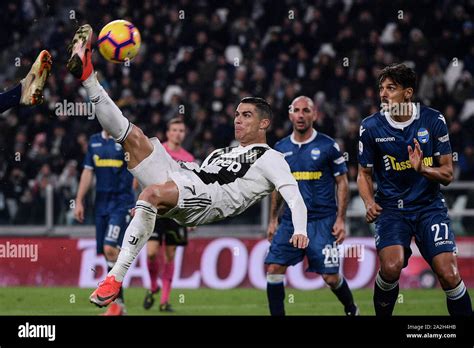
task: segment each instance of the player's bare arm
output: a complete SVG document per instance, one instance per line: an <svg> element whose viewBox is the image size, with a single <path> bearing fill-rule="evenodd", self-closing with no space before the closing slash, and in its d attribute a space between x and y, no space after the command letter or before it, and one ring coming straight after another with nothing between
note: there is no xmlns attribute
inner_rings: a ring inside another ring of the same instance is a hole
<svg viewBox="0 0 474 348"><path fill-rule="evenodd" d="M417 139L414 139L414 149L409 145L408 147L409 159L413 169L428 179L432 181L438 182L446 186L452 182L453 178L453 163L451 154L444 155L436 157L436 159L439 165L438 167L431 167L423 165L423 152Z"/></svg>
<svg viewBox="0 0 474 348"><path fill-rule="evenodd" d="M372 168L366 168L359 165L358 173L357 182L359 193L365 205L366 209L366 222L370 223L374 222L381 213L382 209L374 200L374 192L372 174Z"/></svg>
<svg viewBox="0 0 474 348"><path fill-rule="evenodd" d="M74 215L75 219L81 223L83 223L84 219L84 208L83 201L91 185L93 178L93 170L88 168L84 168L82 172L76 197L75 202L75 206Z"/></svg>
<svg viewBox="0 0 474 348"><path fill-rule="evenodd" d="M276 231L278 226L278 218L282 205L283 201L283 197L275 190L271 195L270 217L269 224L267 230L267 238L269 242L271 242Z"/></svg>
<svg viewBox="0 0 474 348"><path fill-rule="evenodd" d="M335 177L337 189L336 196L337 194L337 204L338 208L336 220L334 224L332 233L336 238L336 243L341 244L344 240L346 235L345 224L346 213L348 202L349 189L349 185L348 181L347 174L343 174Z"/></svg>

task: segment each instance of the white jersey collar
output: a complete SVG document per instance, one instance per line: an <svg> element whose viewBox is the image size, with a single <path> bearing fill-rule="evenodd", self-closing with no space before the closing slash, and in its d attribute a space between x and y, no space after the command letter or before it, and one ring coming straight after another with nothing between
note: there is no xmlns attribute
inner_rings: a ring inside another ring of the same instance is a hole
<svg viewBox="0 0 474 348"><path fill-rule="evenodd" d="M302 145L307 144L311 142L315 139L317 135L317 131L313 128L313 132L311 136L306 140L302 142L300 142L296 141L294 136L294 132L291 134L290 139L293 144L301 146Z"/></svg>
<svg viewBox="0 0 474 348"><path fill-rule="evenodd" d="M407 121L401 122L394 121L389 112L382 112L390 126L394 127L393 128L402 130L407 127L413 123L415 119L417 119L419 115L418 110L415 104L416 103L412 103L412 116Z"/></svg>

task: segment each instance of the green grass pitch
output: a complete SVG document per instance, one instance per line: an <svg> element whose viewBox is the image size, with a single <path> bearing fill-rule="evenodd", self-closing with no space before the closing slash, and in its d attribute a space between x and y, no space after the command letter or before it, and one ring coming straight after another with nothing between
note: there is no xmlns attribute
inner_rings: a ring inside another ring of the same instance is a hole
<svg viewBox="0 0 474 348"><path fill-rule="evenodd" d="M173 289L170 301L175 309L175 313L163 313L158 310L159 296L155 296L155 305L149 310L145 310L142 306L145 290L141 288L131 288L125 290L125 298L128 315L268 315L266 294L265 290L247 289L217 290L207 289L188 290ZM93 289L65 288L47 288L11 287L0 289L0 315L98 315L104 312L104 308L100 309L89 303L88 298ZM285 307L288 315L343 315L343 308L329 288L312 291L304 291L287 288L286 293ZM440 289L414 289L406 290L402 289L393 315L448 315L445 296L444 292ZM354 297L361 310L361 315L374 315L372 300L372 289L361 289L353 291ZM470 289L470 295L474 298L474 289Z"/></svg>

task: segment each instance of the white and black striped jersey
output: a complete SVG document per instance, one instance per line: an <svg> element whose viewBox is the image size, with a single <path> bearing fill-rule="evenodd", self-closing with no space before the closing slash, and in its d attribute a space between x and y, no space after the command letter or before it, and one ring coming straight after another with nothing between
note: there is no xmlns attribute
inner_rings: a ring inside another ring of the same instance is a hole
<svg viewBox="0 0 474 348"><path fill-rule="evenodd" d="M266 144L253 144L246 146L229 147L216 150L209 155L200 166L194 163L184 162L180 164L183 170L171 174L171 178L176 182L183 192L189 190L189 194L183 194L179 203L182 208L202 207L206 205L212 206L207 213L201 214L192 217L187 214L186 224L202 224L222 219L226 217L238 215L265 196L285 185L298 185L292 174L288 164L281 153L272 149ZM191 181L183 181L182 174L186 176ZM195 183L197 187L184 183L186 182ZM193 190L207 193L204 195L192 191Z"/></svg>

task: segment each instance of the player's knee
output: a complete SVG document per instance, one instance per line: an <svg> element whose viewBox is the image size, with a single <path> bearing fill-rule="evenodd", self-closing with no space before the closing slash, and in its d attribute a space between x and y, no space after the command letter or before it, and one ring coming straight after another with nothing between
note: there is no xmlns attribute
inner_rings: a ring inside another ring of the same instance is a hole
<svg viewBox="0 0 474 348"><path fill-rule="evenodd" d="M286 270L286 266L275 264L270 264L267 269L267 273L270 274L284 274Z"/></svg>
<svg viewBox="0 0 474 348"><path fill-rule="evenodd" d="M153 251L147 251L147 258L149 262L155 262L155 261L157 257L157 252Z"/></svg>
<svg viewBox="0 0 474 348"><path fill-rule="evenodd" d="M116 261L118 257L119 252L118 248L109 245L105 245L104 248L104 255L107 261Z"/></svg>
<svg viewBox="0 0 474 348"><path fill-rule="evenodd" d="M322 274L322 276L326 284L331 288L335 288L339 281L339 275L337 274Z"/></svg>
<svg viewBox="0 0 474 348"><path fill-rule="evenodd" d="M172 262L174 260L176 251L176 248L169 248L166 253L166 262Z"/></svg>
<svg viewBox="0 0 474 348"><path fill-rule="evenodd" d="M437 275L442 287L445 289L450 289L454 288L458 285L461 280L457 267L451 265L447 265L437 270Z"/></svg>
<svg viewBox="0 0 474 348"><path fill-rule="evenodd" d="M148 202L152 204L153 206L157 207L161 202L161 195L160 191L158 187L160 185L150 185L152 186L148 186L140 193L139 198L139 200L143 200Z"/></svg>
<svg viewBox="0 0 474 348"><path fill-rule="evenodd" d="M383 262L381 265L382 276L387 280L390 281L395 281L399 279L400 275L401 272L403 268L404 261L405 260L401 259L396 258L398 259L394 259Z"/></svg>
<svg viewBox="0 0 474 348"><path fill-rule="evenodd" d="M133 147L135 148L140 147L146 137L142 130L138 127L133 125L132 129L126 138L124 142L124 145Z"/></svg>

